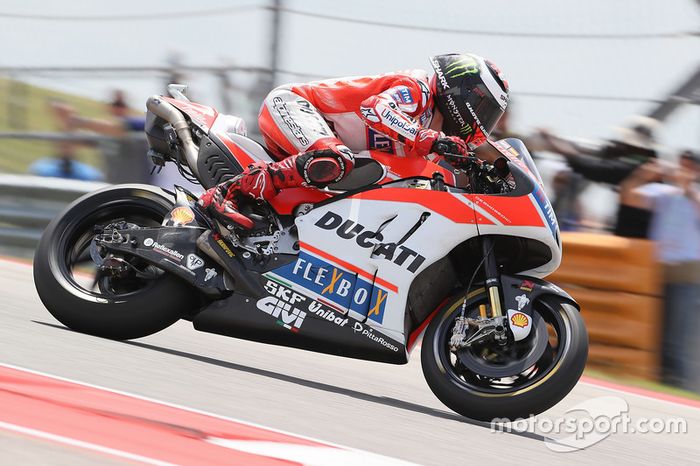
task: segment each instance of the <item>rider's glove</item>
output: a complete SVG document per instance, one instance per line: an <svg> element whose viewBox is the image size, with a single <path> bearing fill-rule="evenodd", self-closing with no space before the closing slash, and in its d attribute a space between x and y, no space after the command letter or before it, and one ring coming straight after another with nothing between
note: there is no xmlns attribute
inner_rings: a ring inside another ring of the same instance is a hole
<svg viewBox="0 0 700 466"><path fill-rule="evenodd" d="M466 142L460 138L455 136L448 136L437 139L432 146L432 151L440 155L449 154L455 154L464 156L468 155L468 148Z"/></svg>
<svg viewBox="0 0 700 466"><path fill-rule="evenodd" d="M449 136L447 137L439 138L433 143L432 150L433 152L443 156L446 161L454 166L459 166L464 162L463 158L470 154L466 142L460 138L455 136ZM457 155L462 157L455 157L451 157L450 154Z"/></svg>

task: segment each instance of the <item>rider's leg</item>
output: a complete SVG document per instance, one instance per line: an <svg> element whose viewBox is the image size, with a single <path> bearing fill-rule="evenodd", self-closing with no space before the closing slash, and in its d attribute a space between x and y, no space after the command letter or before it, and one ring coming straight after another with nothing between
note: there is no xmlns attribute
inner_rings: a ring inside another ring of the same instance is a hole
<svg viewBox="0 0 700 466"><path fill-rule="evenodd" d="M285 88L278 88L270 93L263 104L259 119L259 125L270 150L277 151L278 155L298 153L278 162L267 164L261 162L249 167L236 177L209 190L199 199L203 206L213 208L214 212L246 228L250 228L254 225L251 220L239 213L237 203L239 195L244 195L255 199L268 200L275 196L281 189L302 186L311 186L322 187L341 180L352 168L354 160L352 152L335 137L325 121L313 105L305 99Z"/></svg>

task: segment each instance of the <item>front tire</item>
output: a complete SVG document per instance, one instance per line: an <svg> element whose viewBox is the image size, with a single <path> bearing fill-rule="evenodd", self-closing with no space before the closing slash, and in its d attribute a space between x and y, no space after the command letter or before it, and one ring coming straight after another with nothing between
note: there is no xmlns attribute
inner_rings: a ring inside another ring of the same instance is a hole
<svg viewBox="0 0 700 466"><path fill-rule="evenodd" d="M89 247L96 225L104 225L117 221L126 221L142 226L158 226L172 207L173 202L166 192L154 187L143 185L122 185L104 189L79 198L49 224L43 234L34 258L34 282L41 301L56 319L73 330L106 338L121 340L139 338L159 331L171 325L192 309L196 301L196 293L176 277L166 273L151 280L138 280L134 278L117 283L95 279L92 286L84 285L91 279L85 277L95 266L89 255Z"/></svg>
<svg viewBox="0 0 700 466"><path fill-rule="evenodd" d="M484 421L491 421L497 418L514 420L538 414L553 406L566 396L579 380L586 363L588 351L588 338L584 323L578 310L568 302L556 296L546 296L532 307L547 323L548 333L551 327L559 327L560 333L558 342L548 344L548 349L539 361L519 374L502 378L489 378L470 373L448 347L449 335L464 300L463 295L450 301L440 310L427 329L423 341L421 356L422 369L427 383L438 399L455 412L472 419ZM468 299L467 308L473 308L487 300L484 291Z"/></svg>

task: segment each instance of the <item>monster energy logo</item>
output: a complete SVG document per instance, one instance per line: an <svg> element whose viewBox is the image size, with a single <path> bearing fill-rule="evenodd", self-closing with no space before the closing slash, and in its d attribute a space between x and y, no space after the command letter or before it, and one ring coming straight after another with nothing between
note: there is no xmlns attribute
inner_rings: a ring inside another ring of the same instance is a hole
<svg viewBox="0 0 700 466"><path fill-rule="evenodd" d="M467 75L468 74L479 74L479 66L477 62L471 57L466 56L457 60L446 67L445 72L446 76L450 78L455 78Z"/></svg>
<svg viewBox="0 0 700 466"><path fill-rule="evenodd" d="M461 125L460 132L465 126L469 126L461 114L458 107L456 102L451 94L445 95L447 103L447 107L451 116L457 123Z"/></svg>
<svg viewBox="0 0 700 466"><path fill-rule="evenodd" d="M472 129L470 125L465 125L461 127L459 131L460 133L461 134L465 136L469 135L472 131Z"/></svg>

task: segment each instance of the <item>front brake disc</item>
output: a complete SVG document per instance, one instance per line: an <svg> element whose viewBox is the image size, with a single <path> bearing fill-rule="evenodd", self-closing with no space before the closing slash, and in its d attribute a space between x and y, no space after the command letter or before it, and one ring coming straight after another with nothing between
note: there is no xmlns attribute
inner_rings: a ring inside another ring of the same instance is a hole
<svg viewBox="0 0 700 466"><path fill-rule="evenodd" d="M472 372L478 375L494 378L510 377L520 374L535 364L542 356L547 347L549 338L546 324L543 318L536 312L532 316L533 323L530 335L523 341L511 343L504 348L499 348L495 341L491 341L486 344L491 345L498 351L484 351L484 345L476 345L458 350L456 354L460 362ZM513 344L518 355L514 357L499 358L494 356L511 347Z"/></svg>

